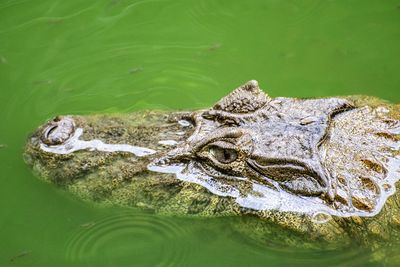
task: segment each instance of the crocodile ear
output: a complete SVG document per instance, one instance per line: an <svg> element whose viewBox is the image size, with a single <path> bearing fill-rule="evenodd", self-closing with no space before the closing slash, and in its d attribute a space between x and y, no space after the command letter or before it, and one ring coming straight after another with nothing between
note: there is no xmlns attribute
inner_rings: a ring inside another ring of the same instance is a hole
<svg viewBox="0 0 400 267"><path fill-rule="evenodd" d="M252 80L236 89L216 103L213 108L215 110L219 110L232 113L246 113L253 112L262 107L266 105L270 100L267 94L266 94L260 89L256 80Z"/></svg>

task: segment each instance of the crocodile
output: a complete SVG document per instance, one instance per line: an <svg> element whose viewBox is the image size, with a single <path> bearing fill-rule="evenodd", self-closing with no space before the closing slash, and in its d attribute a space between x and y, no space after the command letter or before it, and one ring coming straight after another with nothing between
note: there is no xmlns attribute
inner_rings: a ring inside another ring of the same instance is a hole
<svg viewBox="0 0 400 267"><path fill-rule="evenodd" d="M271 97L259 88L258 81L252 80L234 90L210 108L193 111L140 111L132 113L58 116L46 122L30 135L25 147L24 158L39 178L62 188L87 201L101 205L136 207L165 215L203 217L234 217L247 227L237 227L239 231L255 239L267 242L281 242L312 247L321 244L334 246L355 243L372 247L380 243L400 241L400 195L396 189L400 174L400 105L390 103L374 97L352 96L309 99Z"/></svg>

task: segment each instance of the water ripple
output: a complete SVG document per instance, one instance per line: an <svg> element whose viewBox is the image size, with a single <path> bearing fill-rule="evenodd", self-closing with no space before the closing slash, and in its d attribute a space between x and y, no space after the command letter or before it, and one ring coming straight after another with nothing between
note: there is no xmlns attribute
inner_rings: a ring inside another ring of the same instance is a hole
<svg viewBox="0 0 400 267"><path fill-rule="evenodd" d="M197 1L192 4L188 10L188 14L189 14L191 18L191 22L199 29L201 29L211 34L217 34L222 31L222 32L230 30L231 25L232 24L228 23L235 19L235 14L230 11L228 6L218 1ZM217 29L212 22L216 18L220 23L221 28ZM209 11L212 10L212 12Z"/></svg>
<svg viewBox="0 0 400 267"><path fill-rule="evenodd" d="M147 260L141 264L152 266L184 266L192 251L191 246L184 244L187 239L188 233L183 228L170 218L160 217L151 214L123 212L94 221L80 226L67 243L66 248L66 259L71 262L78 263L83 263L95 261L113 263L134 262L140 265L139 260Z"/></svg>
<svg viewBox="0 0 400 267"><path fill-rule="evenodd" d="M299 27L303 25L304 24L311 23L312 20L316 17L315 15L322 12L324 8L323 2L316 0L306 4L305 6L304 3L298 2L300 3L296 3L291 6L292 10L294 13L292 18L291 19L290 23L292 26Z"/></svg>
<svg viewBox="0 0 400 267"><path fill-rule="evenodd" d="M90 7L82 9L72 14L66 16L48 17L40 17L32 19L28 21L12 27L7 28L6 30L0 31L0 35L8 32L13 32L27 26L33 25L40 22L48 22L53 23L58 22L82 15L83 14L94 9L94 6L90 6Z"/></svg>
<svg viewBox="0 0 400 267"><path fill-rule="evenodd" d="M129 13L133 11L131 10L137 10L142 5L150 3L158 3L165 2L165 0L144 0L140 1L137 1L133 3L128 5L121 10L117 15L104 17L98 18L101 20L108 21L125 17L126 16L131 14Z"/></svg>
<svg viewBox="0 0 400 267"><path fill-rule="evenodd" d="M0 4L0 10L8 8L19 5L24 4L30 1L26 0L23 0L21 1L12 1L4 2Z"/></svg>

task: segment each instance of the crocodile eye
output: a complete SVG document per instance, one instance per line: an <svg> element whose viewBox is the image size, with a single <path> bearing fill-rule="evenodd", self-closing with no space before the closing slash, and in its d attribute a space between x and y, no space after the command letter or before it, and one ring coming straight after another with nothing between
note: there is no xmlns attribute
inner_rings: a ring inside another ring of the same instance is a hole
<svg viewBox="0 0 400 267"><path fill-rule="evenodd" d="M228 148L224 148L217 146L212 146L209 148L209 152L211 156L219 162L225 164L231 163L231 162L235 161L238 157L236 150Z"/></svg>
<svg viewBox="0 0 400 267"><path fill-rule="evenodd" d="M41 137L41 139L44 144L51 145L59 145L67 141L73 134L75 130L75 127L73 119L68 117L60 117L58 116L49 122L47 126L43 131Z"/></svg>

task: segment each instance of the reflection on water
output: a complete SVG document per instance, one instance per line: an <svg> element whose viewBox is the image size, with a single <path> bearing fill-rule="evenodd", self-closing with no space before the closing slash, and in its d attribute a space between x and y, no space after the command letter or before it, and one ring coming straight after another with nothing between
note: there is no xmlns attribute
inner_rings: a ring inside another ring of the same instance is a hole
<svg viewBox="0 0 400 267"><path fill-rule="evenodd" d="M242 1L186 1L180 0L138 1L134 0L34 1L9 0L0 2L0 119L2 126L0 133L0 144L7 144L6 148L0 150L0 240L0 265L53 266L69 266L71 262L86 264L93 261L98 266L148 266L180 264L190 266L275 266L285 264L304 266L320 264L327 266L337 265L356 266L365 265L365 259L358 250L322 252L299 251L294 247L270 246L258 248L255 244L245 242L227 227L226 221L204 222L182 222L175 218L162 218L135 212L116 215L112 209L99 211L95 208L86 206L64 193L38 181L27 169L21 158L23 144L28 133L42 122L58 114L83 114L103 112L123 112L144 109L195 109L209 106L239 84L257 78L271 96L318 96L360 94L374 95L396 102L400 101L399 81L400 13L397 1L368 1L358 2L330 1L282 1L278 0ZM24 251L31 251L26 256L13 258ZM95 224L75 229L84 222Z"/></svg>

